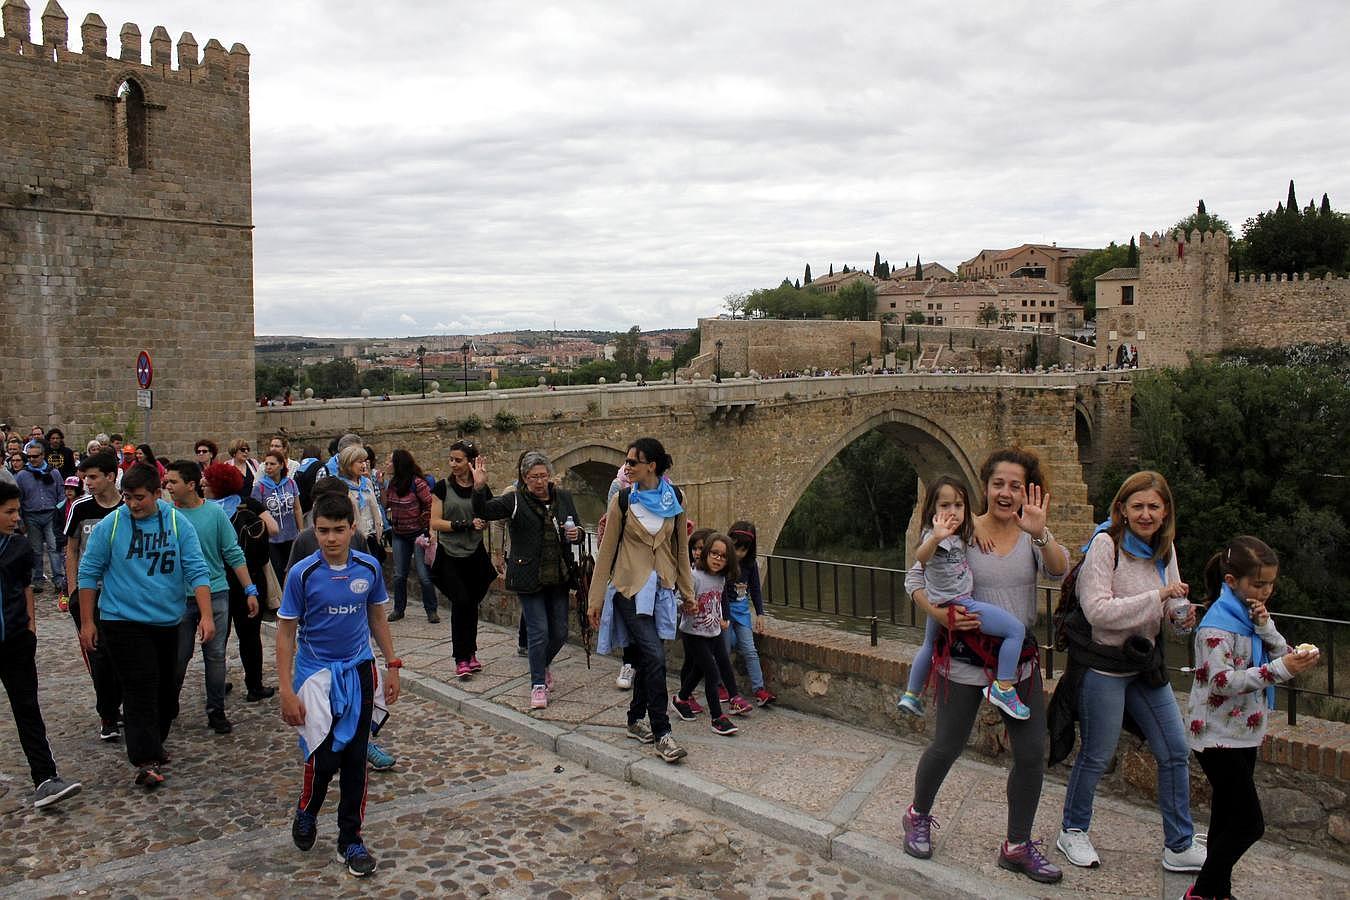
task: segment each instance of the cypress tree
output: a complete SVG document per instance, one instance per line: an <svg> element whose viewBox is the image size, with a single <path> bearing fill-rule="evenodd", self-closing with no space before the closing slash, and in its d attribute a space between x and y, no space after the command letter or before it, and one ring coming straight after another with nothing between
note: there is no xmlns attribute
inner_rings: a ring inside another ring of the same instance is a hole
<svg viewBox="0 0 1350 900"><path fill-rule="evenodd" d="M1295 213L1299 210L1296 199L1294 182L1291 178L1289 185L1287 202L1284 209L1288 212Z"/></svg>
<svg viewBox="0 0 1350 900"><path fill-rule="evenodd" d="M803 280L806 285L810 285L812 282L812 277L810 264L808 263L805 267L805 271Z"/></svg>
<svg viewBox="0 0 1350 900"><path fill-rule="evenodd" d="M834 273L833 264L831 263L829 267L829 273L828 273L831 277Z"/></svg>
<svg viewBox="0 0 1350 900"><path fill-rule="evenodd" d="M794 288L799 289L800 289L801 285L801 282L799 278L794 284Z"/></svg>
<svg viewBox="0 0 1350 900"><path fill-rule="evenodd" d="M915 273L915 280L923 280L923 270L921 260L916 254Z"/></svg>
<svg viewBox="0 0 1350 900"><path fill-rule="evenodd" d="M1138 267L1139 263L1139 255L1135 239L1132 235L1128 249L1126 263L1126 267Z"/></svg>
<svg viewBox="0 0 1350 900"><path fill-rule="evenodd" d="M1320 214L1325 217L1329 217L1331 215L1332 211L1329 201L1328 195L1324 192L1321 199Z"/></svg>
<svg viewBox="0 0 1350 900"><path fill-rule="evenodd" d="M880 278L881 260L878 250L875 254L874 259L873 275Z"/></svg>
<svg viewBox="0 0 1350 900"><path fill-rule="evenodd" d="M1203 219L1207 215L1204 201L1201 198L1198 203L1197 210L1197 218Z"/></svg>

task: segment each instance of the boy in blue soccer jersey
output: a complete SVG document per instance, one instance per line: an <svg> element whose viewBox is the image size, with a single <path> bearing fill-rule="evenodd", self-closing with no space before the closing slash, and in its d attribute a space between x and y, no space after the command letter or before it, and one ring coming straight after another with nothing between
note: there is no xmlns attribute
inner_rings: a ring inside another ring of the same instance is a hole
<svg viewBox="0 0 1350 900"><path fill-rule="evenodd" d="M395 657L386 612L388 598L379 564L368 554L350 550L355 509L348 497L330 494L316 500L312 513L319 550L297 562L289 571L277 617L277 665L282 716L286 723L297 728L305 763L302 790L291 833L296 846L304 852L313 848L317 834L317 817L334 774L339 775L338 857L352 875L362 877L374 872L377 863L360 840L366 790L368 740L387 716L386 707L399 697L401 660ZM372 636L386 662L387 676L381 680L370 645Z"/></svg>

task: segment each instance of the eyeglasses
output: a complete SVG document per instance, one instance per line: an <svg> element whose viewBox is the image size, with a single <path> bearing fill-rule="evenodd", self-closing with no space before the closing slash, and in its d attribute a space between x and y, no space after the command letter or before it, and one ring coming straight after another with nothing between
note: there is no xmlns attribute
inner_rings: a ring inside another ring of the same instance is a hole
<svg viewBox="0 0 1350 900"><path fill-rule="evenodd" d="M726 554L715 550L705 550L703 554L707 557L714 558L726 559Z"/></svg>
<svg viewBox="0 0 1350 900"><path fill-rule="evenodd" d="M631 468L636 467L649 461L642 460L631 458L626 458L624 461L624 465Z"/></svg>
<svg viewBox="0 0 1350 900"><path fill-rule="evenodd" d="M202 447L196 449L196 455L209 455L210 453L209 448Z"/></svg>
<svg viewBox="0 0 1350 900"><path fill-rule="evenodd" d="M33 460L42 460L44 456L40 453L36 454L26 454L28 459Z"/></svg>
<svg viewBox="0 0 1350 900"><path fill-rule="evenodd" d="M248 446L240 446L236 451L236 453L241 452L249 452L251 448Z"/></svg>

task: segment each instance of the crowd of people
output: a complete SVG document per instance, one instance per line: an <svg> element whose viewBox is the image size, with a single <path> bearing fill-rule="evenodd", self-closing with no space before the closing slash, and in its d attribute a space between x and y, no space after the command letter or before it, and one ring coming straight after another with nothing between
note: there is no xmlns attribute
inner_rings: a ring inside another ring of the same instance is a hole
<svg viewBox="0 0 1350 900"><path fill-rule="evenodd" d="M498 575L521 602L520 654L527 658L531 709L546 709L557 682L552 663L568 638L569 596L575 590L602 652L622 651L616 686L631 691L626 734L673 764L689 754L672 733L670 711L689 722L706 713L715 735L734 736L737 718L772 703L754 640L764 616L755 525L743 519L720 531L694 523L670 474L674 461L656 437L633 439L609 489L588 589L578 548L592 540L545 452L526 451L494 495L487 461L469 439L450 444L445 478L429 476L406 449L396 449L382 464L355 433L294 453L285 435L274 435L259 462L247 440L195 442L193 459L171 460L100 433L75 455L58 427L0 436L23 466L0 475L0 666L41 809L75 795L82 785L57 773L37 699L35 596L51 590L58 608L69 612L92 683L100 740L123 741L136 785L152 790L165 782L169 739L194 647L203 647L206 727L228 735L226 640L236 635L247 703L278 697L282 719L297 730L304 767L291 833L298 848L312 850L328 786L339 778L337 854L352 875L369 875L377 865L360 837L368 771L391 768L397 760L374 741L401 689L391 623L406 617L410 577L415 573L427 622L439 623L440 593L448 600L455 675L469 679L484 668L477 656L478 607ZM1143 735L1156 759L1165 869L1199 874L1186 898L1230 897L1233 865L1264 831L1253 771L1276 685L1317 664L1316 647L1289 648L1268 614L1279 559L1256 537L1234 537L1205 566L1205 603L1192 603L1174 553L1175 506L1164 476L1142 471L1126 479L1076 567L1047 525L1050 496L1039 458L1019 448L991 452L979 471L980 513L960 478L934 479L922 504L923 533L905 587L930 620L898 707L921 717L931 688L936 726L915 773L913 798L900 822L905 853L925 860L933 855L934 801L986 701L999 711L1011 742L1007 827L997 864L1045 884L1062 879L1032 831L1047 762L1066 758L1079 738L1055 848L1073 865L1092 869L1101 863L1090 836L1094 791L1113 757L1122 727ZM1034 632L1038 580L1065 580L1057 623L1070 662L1050 702L1044 696ZM1167 680L1160 647L1165 627L1195 635L1195 681L1184 716ZM1193 751L1215 792L1207 846L1198 839L1190 816L1188 758ZM275 618L277 687L264 684L261 622ZM684 650L677 691L667 695L666 642L679 638ZM750 684L743 694L730 658L739 652ZM392 553L392 612L382 571Z"/></svg>

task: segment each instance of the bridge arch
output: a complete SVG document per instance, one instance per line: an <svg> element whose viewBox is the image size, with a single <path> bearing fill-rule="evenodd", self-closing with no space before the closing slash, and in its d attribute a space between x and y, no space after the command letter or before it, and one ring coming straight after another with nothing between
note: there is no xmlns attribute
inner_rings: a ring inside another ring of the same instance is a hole
<svg viewBox="0 0 1350 900"><path fill-rule="evenodd" d="M553 457L554 469L560 482L569 490L578 496L579 511L585 521L597 520L600 514L591 507L601 504L605 501L609 487L624 459L625 450L608 444L591 441L587 441L570 446ZM595 498L596 503L588 504L581 501L580 494Z"/></svg>
<svg viewBox="0 0 1350 900"><path fill-rule="evenodd" d="M858 438L874 430L879 431L905 451L908 458L921 480L927 483L944 474L954 475L972 487L978 482L978 472L966 451L951 433L931 419L907 409L889 409L866 417L838 435L822 447L811 465L784 496L771 534L765 535L765 528L761 525L761 547L773 547L787 520L810 485L829 463ZM972 497L979 493L972 490Z"/></svg>

